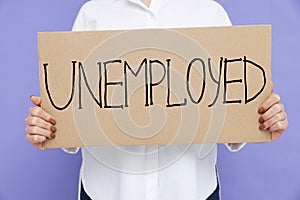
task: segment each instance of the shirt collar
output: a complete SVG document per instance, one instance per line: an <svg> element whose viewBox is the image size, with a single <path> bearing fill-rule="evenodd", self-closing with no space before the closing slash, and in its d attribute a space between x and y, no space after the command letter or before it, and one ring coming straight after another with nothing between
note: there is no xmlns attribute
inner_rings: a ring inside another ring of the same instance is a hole
<svg viewBox="0 0 300 200"><path fill-rule="evenodd" d="M136 4L140 6L146 10L152 13L153 14L157 14L158 11L161 6L161 4L162 0L151 0L150 6L149 8L140 0L126 0L124 1L128 1L132 3ZM118 1L120 0L116 0Z"/></svg>

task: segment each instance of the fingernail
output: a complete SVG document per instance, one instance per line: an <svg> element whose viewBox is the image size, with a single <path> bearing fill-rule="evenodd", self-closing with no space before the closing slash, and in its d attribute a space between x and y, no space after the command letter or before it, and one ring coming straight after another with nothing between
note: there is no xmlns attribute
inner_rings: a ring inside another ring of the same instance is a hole
<svg viewBox="0 0 300 200"><path fill-rule="evenodd" d="M30 95L30 99L34 96L36 95Z"/></svg>
<svg viewBox="0 0 300 200"><path fill-rule="evenodd" d="M263 123L264 121L263 117L260 117L259 120L260 123Z"/></svg>
<svg viewBox="0 0 300 200"><path fill-rule="evenodd" d="M57 128L53 126L51 126L50 129L54 134L57 130Z"/></svg>
<svg viewBox="0 0 300 200"><path fill-rule="evenodd" d="M265 109L261 107L262 108L259 108L258 112L259 114L263 114L265 111Z"/></svg>
<svg viewBox="0 0 300 200"><path fill-rule="evenodd" d="M52 117L49 121L52 125L56 125L56 119L55 121Z"/></svg>
<svg viewBox="0 0 300 200"><path fill-rule="evenodd" d="M261 124L259 127L260 130L264 130L265 129L265 125Z"/></svg>
<svg viewBox="0 0 300 200"><path fill-rule="evenodd" d="M52 139L56 137L55 133L51 133L50 136Z"/></svg>

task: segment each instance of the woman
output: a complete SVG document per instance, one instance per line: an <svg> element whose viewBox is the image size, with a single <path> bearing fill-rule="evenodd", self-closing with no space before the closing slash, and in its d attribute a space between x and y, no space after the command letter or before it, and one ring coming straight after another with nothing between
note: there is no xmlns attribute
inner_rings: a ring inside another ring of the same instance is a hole
<svg viewBox="0 0 300 200"><path fill-rule="evenodd" d="M81 181L80 199L130 200L169 200L174 199L187 200L215 200L219 199L219 184L215 168L216 162L216 147L201 160L198 156L200 145L191 145L182 156L173 163L160 167L165 159L160 150L160 145L149 146L127 147L126 151L143 154L141 158L137 159L121 156L114 151L113 147L94 147L93 150L101 155L108 155L116 160L125 160L126 164L111 166L104 162L100 162L90 153L88 148L82 148L82 154L83 158L80 177ZM73 27L73 31L151 28L188 27L219 26L230 26L231 22L227 14L221 6L212 0L115 0L93 0L88 2L81 8ZM35 106L29 110L28 116L25 120L26 126L27 140L40 149L42 142L55 137L56 127L56 119L40 108L41 98L32 96L31 100ZM259 121L261 130L271 130L273 140L277 140L288 126L287 116L277 94L272 94L261 106L258 111L261 115ZM153 165L153 170L136 170L127 166L146 166ZM241 148L242 144L228 144L230 150L235 151ZM64 149L71 153L76 153L78 149ZM180 149L181 145L174 145L173 149ZM151 152L155 152L155 155L149 156Z"/></svg>

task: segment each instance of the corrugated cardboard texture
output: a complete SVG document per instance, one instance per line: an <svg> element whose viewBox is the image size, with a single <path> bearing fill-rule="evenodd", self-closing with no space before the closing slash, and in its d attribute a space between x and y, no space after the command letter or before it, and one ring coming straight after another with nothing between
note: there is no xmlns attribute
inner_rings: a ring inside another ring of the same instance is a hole
<svg viewBox="0 0 300 200"><path fill-rule="evenodd" d="M259 131L259 115L257 111L262 102L271 94L271 26L261 26L214 27L206 28L156 29L147 30L115 31L64 32L38 34L40 73L40 86L43 108L57 119L57 137L44 143L44 148L70 147L112 145L141 145L164 144L267 142L272 139L268 131Z"/></svg>

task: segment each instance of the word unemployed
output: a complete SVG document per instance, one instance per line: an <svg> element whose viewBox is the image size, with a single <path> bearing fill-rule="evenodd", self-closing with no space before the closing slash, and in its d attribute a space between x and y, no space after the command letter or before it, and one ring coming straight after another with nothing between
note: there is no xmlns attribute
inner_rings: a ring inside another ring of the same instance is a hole
<svg viewBox="0 0 300 200"><path fill-rule="evenodd" d="M144 74L145 100L145 106L149 106L154 105L153 94L153 89L161 84L165 80L167 81L166 102L166 107L175 107L186 106L189 99L194 104L198 104L202 101L206 87L208 76L212 82L216 85L216 92L215 97L208 107L214 106L220 95L221 86L223 83L223 91L222 104L242 104L242 99L228 100L227 97L228 84L243 84L244 88L244 102L245 104L249 103L259 96L263 91L266 85L266 75L264 69L259 65L243 56L243 58L231 59L220 57L218 76L214 76L212 72L211 58L208 58L206 63L203 59L197 57L192 59L187 66L185 77L185 81L187 94L188 98L183 98L182 102L174 103L170 103L170 94L172 90L171 79L171 59L166 59L164 63L160 60L157 60L144 58L137 69L132 68L126 60L111 60L97 63L97 67L99 68L99 83L98 87L99 91L99 95L98 99L91 89L89 82L82 63L77 61L72 61L72 85L71 94L67 102L64 106L57 106L53 100L49 87L48 75L47 74L48 63L43 64L44 69L45 85L48 97L53 107L58 110L63 110L67 108L73 100L75 88L75 74L77 68L78 78L78 95L79 101L78 109L82 109L81 92L82 88L82 78L83 78L85 85L94 101L100 108L105 108L109 109L116 108L122 109L129 106L128 101L128 76L142 76L141 72L143 68ZM248 97L248 91L247 70L250 66L257 69L262 73L263 83L259 91L251 97ZM124 89L124 105L108 105L108 86L123 87ZM191 79L192 68L199 68L198 66L202 66L198 69L202 72L201 90L197 97L193 96L191 89L191 81L196 81ZM123 81L112 82L108 80L108 64L120 65L123 73ZM239 79L228 80L227 76L228 72L228 67L234 63L240 63L243 70L243 77ZM153 82L154 73L153 68L154 66L162 68L162 72L160 80ZM102 70L104 73L104 77L102 77ZM201 65L196 66L196 62ZM102 83L104 87L102 88Z"/></svg>

